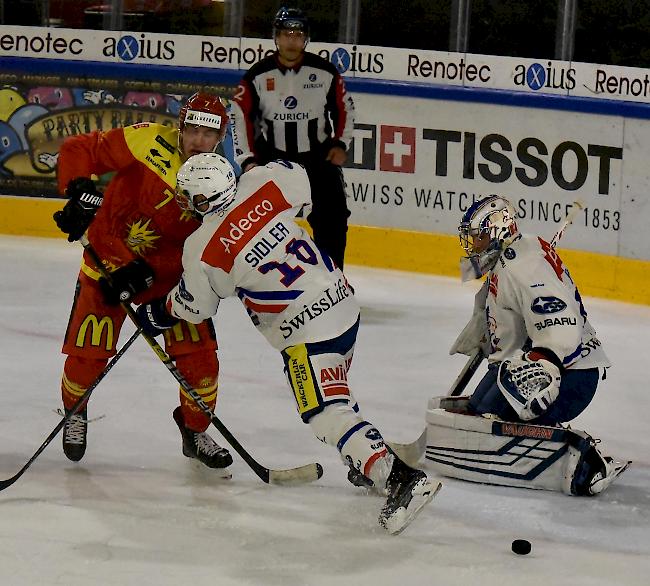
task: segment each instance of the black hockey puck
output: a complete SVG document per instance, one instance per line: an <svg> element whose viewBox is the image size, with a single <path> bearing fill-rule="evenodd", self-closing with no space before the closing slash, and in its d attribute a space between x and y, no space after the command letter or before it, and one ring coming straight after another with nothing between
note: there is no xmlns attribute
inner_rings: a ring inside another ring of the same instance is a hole
<svg viewBox="0 0 650 586"><path fill-rule="evenodd" d="M521 539L516 539L511 543L511 548L514 553L518 555L526 555L530 553L531 549L531 544L529 541Z"/></svg>

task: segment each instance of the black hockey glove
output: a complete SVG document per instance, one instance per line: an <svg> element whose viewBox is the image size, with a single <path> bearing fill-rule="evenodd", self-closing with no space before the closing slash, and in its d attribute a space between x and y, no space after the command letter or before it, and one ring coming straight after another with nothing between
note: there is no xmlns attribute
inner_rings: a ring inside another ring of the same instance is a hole
<svg viewBox="0 0 650 586"><path fill-rule="evenodd" d="M89 226L103 201L103 194L97 190L95 183L87 177L78 177L69 182L65 192L69 198L63 209L54 213L53 217L57 225L62 232L68 235L68 241L72 242L80 239Z"/></svg>
<svg viewBox="0 0 650 586"><path fill-rule="evenodd" d="M147 262L142 259L137 259L118 269L111 273L111 283L102 276L99 280L99 285L102 291L106 303L110 305L118 305L122 302L129 303L133 297L151 287L154 280L154 272Z"/></svg>
<svg viewBox="0 0 650 586"><path fill-rule="evenodd" d="M169 314L166 308L166 296L141 305L137 309L137 314L140 327L145 335L154 337L162 333L166 330L174 326L179 320L173 316Z"/></svg>

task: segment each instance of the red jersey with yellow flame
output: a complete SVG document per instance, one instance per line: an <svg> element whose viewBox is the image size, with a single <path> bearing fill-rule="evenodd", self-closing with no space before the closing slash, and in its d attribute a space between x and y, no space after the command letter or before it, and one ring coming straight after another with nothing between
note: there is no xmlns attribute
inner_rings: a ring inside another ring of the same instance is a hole
<svg viewBox="0 0 650 586"><path fill-rule="evenodd" d="M89 240L100 256L110 268L120 267L139 257L145 259L155 271L154 286L135 300L139 302L165 294L177 282L182 272L181 257L184 240L201 224L179 208L174 198L177 171L183 163L178 148L178 130L161 124L141 123L132 126L110 130L105 132L97 131L67 139L60 150L58 174L59 189L63 193L68 182L75 177L97 175L115 172L104 194L104 201L88 231ZM92 262L87 259L83 271L97 278L92 269Z"/></svg>

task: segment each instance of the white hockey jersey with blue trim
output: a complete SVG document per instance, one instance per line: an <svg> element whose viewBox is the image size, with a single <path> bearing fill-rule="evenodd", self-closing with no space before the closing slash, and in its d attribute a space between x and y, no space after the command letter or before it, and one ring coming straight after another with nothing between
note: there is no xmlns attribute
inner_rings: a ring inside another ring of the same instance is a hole
<svg viewBox="0 0 650 586"><path fill-rule="evenodd" d="M579 292L562 261L550 244L538 237L523 235L504 250L488 277L488 292L486 307L492 350L489 361L501 361L510 357L528 342L534 347L543 347L552 350L567 368L582 369L611 366L594 329L589 322Z"/></svg>
<svg viewBox="0 0 650 586"><path fill-rule="evenodd" d="M245 306L253 323L275 348L280 350L298 344L335 338L353 325L359 317L359 307L344 276L327 255L320 252L305 230L294 220L300 210L310 205L310 185L304 169L297 164L282 161L255 168L240 176L235 201L222 216L215 214L205 217L202 226L185 241L183 256L183 276L177 287L169 293L168 302L174 315L194 324L216 314L220 299L237 295Z"/></svg>

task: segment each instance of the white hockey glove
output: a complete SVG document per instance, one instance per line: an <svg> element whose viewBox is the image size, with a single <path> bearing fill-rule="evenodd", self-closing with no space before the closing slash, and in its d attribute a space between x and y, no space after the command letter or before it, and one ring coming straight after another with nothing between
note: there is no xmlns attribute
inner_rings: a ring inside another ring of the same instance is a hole
<svg viewBox="0 0 650 586"><path fill-rule="evenodd" d="M497 380L498 386L501 392L520 418L525 421L531 420L543 414L558 396L561 379L561 373L557 366L544 358L540 358L538 352L532 351L527 353L521 352L502 362L499 368Z"/></svg>
<svg viewBox="0 0 650 586"><path fill-rule="evenodd" d="M458 354L464 354L468 356L472 356L478 348L482 351L484 356L489 356L491 349L490 340L485 309L488 289L487 279L475 296L473 313L469 321L457 338L449 350L449 355Z"/></svg>

